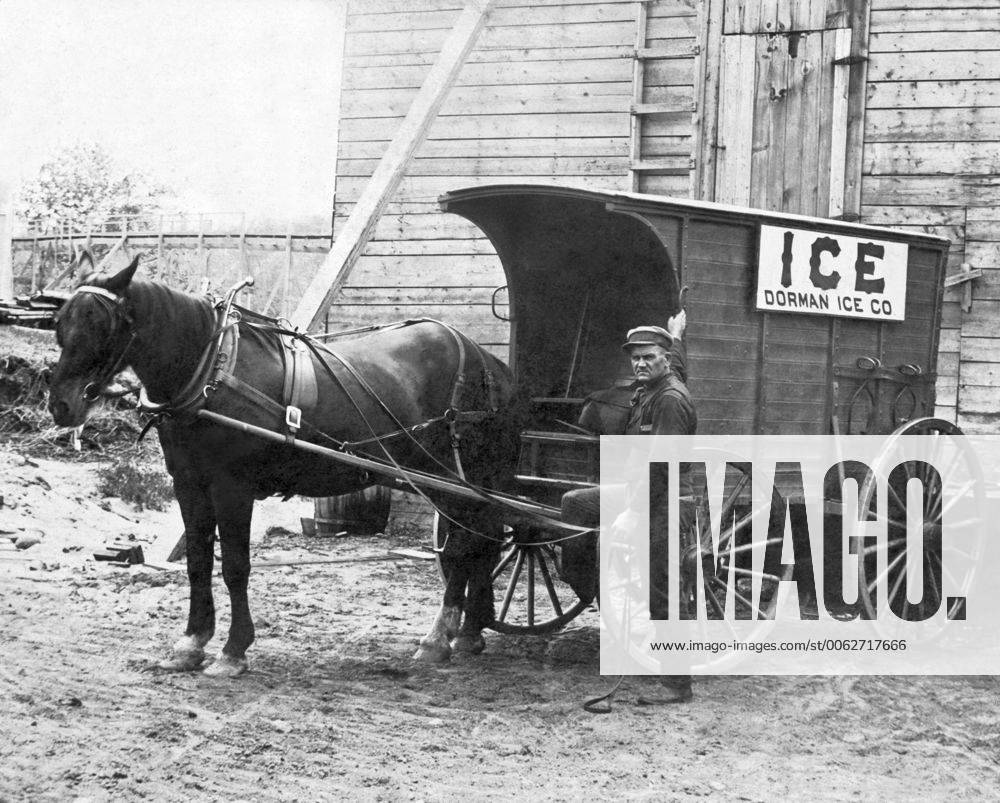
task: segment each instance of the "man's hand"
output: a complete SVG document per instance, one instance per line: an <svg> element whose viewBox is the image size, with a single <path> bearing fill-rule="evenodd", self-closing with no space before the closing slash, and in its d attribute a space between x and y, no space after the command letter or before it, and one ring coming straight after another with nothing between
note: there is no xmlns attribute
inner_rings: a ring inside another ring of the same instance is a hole
<svg viewBox="0 0 1000 803"><path fill-rule="evenodd" d="M666 329L671 336L676 339L682 339L686 328L686 310L682 309L679 313L668 320Z"/></svg>

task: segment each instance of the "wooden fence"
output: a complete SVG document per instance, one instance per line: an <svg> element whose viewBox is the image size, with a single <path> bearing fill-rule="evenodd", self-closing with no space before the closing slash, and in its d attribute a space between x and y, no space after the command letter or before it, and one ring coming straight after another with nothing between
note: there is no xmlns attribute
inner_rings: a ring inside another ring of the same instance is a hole
<svg viewBox="0 0 1000 803"><path fill-rule="evenodd" d="M287 317L331 246L331 236L315 234L233 232L201 231L132 230L103 226L85 234L62 231L20 234L12 237L12 256L15 294L29 294L45 290L69 288L78 277L72 259L79 249L88 246L98 259L111 253L111 265L123 266L137 254L141 260L140 277L160 280L176 288L192 292L220 292L247 274L254 277L255 285L248 292L247 303L263 313Z"/></svg>

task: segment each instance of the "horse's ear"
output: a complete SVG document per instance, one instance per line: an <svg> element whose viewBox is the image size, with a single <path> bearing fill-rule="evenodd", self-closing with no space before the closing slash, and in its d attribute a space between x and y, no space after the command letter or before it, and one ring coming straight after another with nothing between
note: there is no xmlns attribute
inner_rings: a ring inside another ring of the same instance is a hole
<svg viewBox="0 0 1000 803"><path fill-rule="evenodd" d="M77 253L75 260L76 273L80 276L86 276L93 273L95 267L93 257L89 250L84 248Z"/></svg>
<svg viewBox="0 0 1000 803"><path fill-rule="evenodd" d="M105 284L107 289L119 295L123 293L130 283L139 265L139 255L135 256L129 266L107 280Z"/></svg>

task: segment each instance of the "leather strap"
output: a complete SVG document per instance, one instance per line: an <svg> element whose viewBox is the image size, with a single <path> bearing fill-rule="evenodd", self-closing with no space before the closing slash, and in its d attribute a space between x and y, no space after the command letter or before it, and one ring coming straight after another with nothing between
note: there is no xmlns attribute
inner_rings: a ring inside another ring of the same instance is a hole
<svg viewBox="0 0 1000 803"><path fill-rule="evenodd" d="M284 347L282 354L284 369L282 400L285 408L284 415L284 429L287 442L292 445L302 424L303 415L312 415L318 400L317 380L311 353L305 348L298 338L292 335L280 335L280 341Z"/></svg>

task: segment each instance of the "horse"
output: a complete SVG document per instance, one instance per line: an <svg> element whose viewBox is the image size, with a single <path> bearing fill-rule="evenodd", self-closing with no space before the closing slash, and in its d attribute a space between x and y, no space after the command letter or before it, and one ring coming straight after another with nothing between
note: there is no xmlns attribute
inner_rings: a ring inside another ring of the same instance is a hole
<svg viewBox="0 0 1000 803"><path fill-rule="evenodd" d="M455 477L465 487L503 490L512 486L519 440L511 372L502 362L450 327L434 321L407 322L344 341L326 352L316 343L246 310L220 311L211 299L183 293L158 282L134 280L139 258L112 277L85 277L60 311L55 329L61 353L51 377L49 409L57 426L78 427L114 376L129 365L142 383L141 401L158 416L154 420L184 522L190 598L187 627L160 666L174 672L201 669L210 676L236 677L248 669L246 654L255 637L248 599L250 526L254 501L272 495L330 496L364 489L380 479L363 470L296 448L295 442L331 446L400 467ZM494 620L491 572L499 557L503 523L487 503L438 491L427 494L442 513L446 529L441 561L447 580L440 610L413 657L425 661L446 661L454 651L480 652L485 646L481 631ZM221 543L223 579L229 594L232 614L228 638L214 662L206 662L205 649L215 632L212 580L216 529ZM205 416L212 411L284 434L278 441L237 432ZM292 401L288 400L288 373L300 376ZM93 258L84 253L80 268L93 270Z"/></svg>

